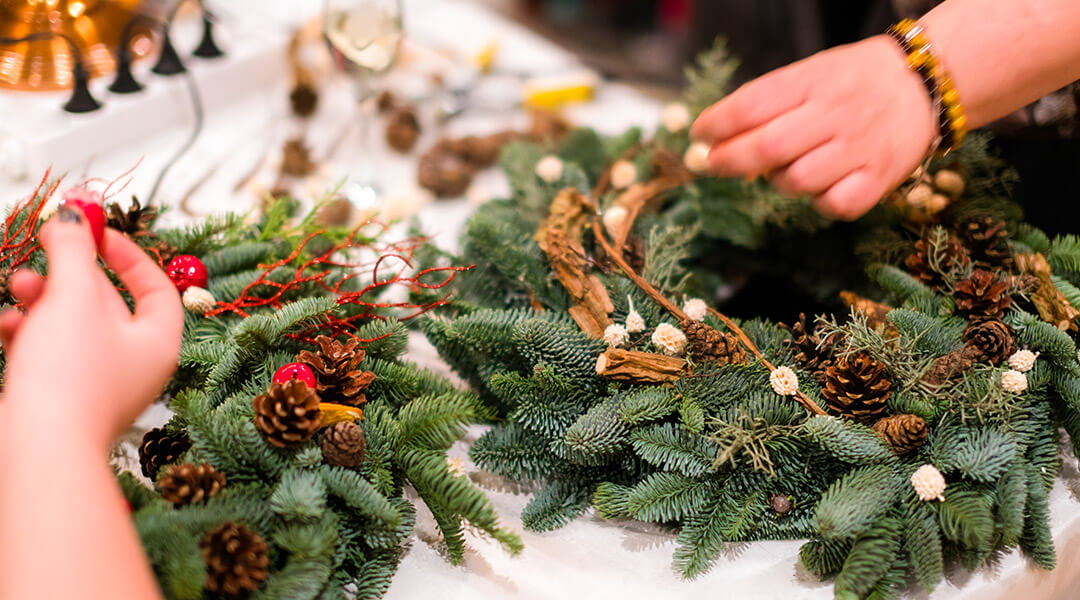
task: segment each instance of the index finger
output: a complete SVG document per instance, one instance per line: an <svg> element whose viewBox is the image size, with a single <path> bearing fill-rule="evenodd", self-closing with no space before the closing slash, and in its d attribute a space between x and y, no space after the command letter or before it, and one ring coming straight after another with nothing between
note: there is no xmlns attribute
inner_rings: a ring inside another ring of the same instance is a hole
<svg viewBox="0 0 1080 600"><path fill-rule="evenodd" d="M713 143L720 142L765 124L777 117L796 108L805 102L805 89L797 78L784 76L779 72L773 72L745 84L725 98L705 109L691 127L690 138Z"/></svg>
<svg viewBox="0 0 1080 600"><path fill-rule="evenodd" d="M136 303L135 320L153 323L155 327L164 327L166 332L175 328L178 332L183 323L183 314L180 299L175 286L162 269L139 247L124 235L112 229L107 229L102 258L106 265L114 271L127 289Z"/></svg>

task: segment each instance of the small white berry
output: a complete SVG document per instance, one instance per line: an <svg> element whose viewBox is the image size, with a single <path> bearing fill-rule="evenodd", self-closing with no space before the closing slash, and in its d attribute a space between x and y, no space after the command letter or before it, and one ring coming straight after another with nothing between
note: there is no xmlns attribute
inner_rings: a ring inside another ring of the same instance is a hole
<svg viewBox="0 0 1080 600"><path fill-rule="evenodd" d="M617 237L630 213L625 207L619 205L615 205L607 209L604 213L602 219L605 230L612 237Z"/></svg>
<svg viewBox="0 0 1080 600"><path fill-rule="evenodd" d="M1016 352L1008 358L1008 364L1017 371L1024 373L1030 371L1033 367L1035 362L1039 355L1037 352L1034 353L1027 349L1023 349Z"/></svg>
<svg viewBox="0 0 1080 600"><path fill-rule="evenodd" d="M769 379L772 387L775 393L782 396L791 396L796 394L799 389L799 384L797 376L793 370L786 366L781 366L771 371Z"/></svg>
<svg viewBox="0 0 1080 600"><path fill-rule="evenodd" d="M679 132L686 128L690 125L690 114L688 109L685 104L679 103L669 103L663 110L661 120L665 129L671 132Z"/></svg>
<svg viewBox="0 0 1080 600"><path fill-rule="evenodd" d="M703 300L695 298L687 301L683 307L683 311L690 320L697 321L703 321L708 313L708 306Z"/></svg>
<svg viewBox="0 0 1080 600"><path fill-rule="evenodd" d="M664 353L670 356L676 356L680 355L684 352L687 341L685 334L675 326L665 323L657 326L651 337L652 342L657 346L663 349Z"/></svg>
<svg viewBox="0 0 1080 600"><path fill-rule="evenodd" d="M604 331L603 337L608 344L616 347L625 344L629 337L627 329L623 326L618 324L610 324Z"/></svg>
<svg viewBox="0 0 1080 600"><path fill-rule="evenodd" d="M612 167L610 173L610 177L611 185L617 190L623 190L629 187L636 182L638 174L635 165L627 160L623 159L616 162Z"/></svg>
<svg viewBox="0 0 1080 600"><path fill-rule="evenodd" d="M541 159L537 164L536 169L536 173L540 178L549 183L555 183L562 177L563 167L563 161L556 156L548 155Z"/></svg>
<svg viewBox="0 0 1080 600"><path fill-rule="evenodd" d="M684 155L684 165L691 171L698 174L702 174L708 172L710 168L708 158L711 147L709 144L702 142L694 142L688 149Z"/></svg>
<svg viewBox="0 0 1080 600"><path fill-rule="evenodd" d="M911 477L911 484L920 500L925 501L935 500L944 501L944 493L946 489L946 482L943 475L934 465L928 464L923 464Z"/></svg>
<svg viewBox="0 0 1080 600"><path fill-rule="evenodd" d="M203 288L193 286L186 289L182 296L182 302L185 308L191 312L202 315L210 311L215 307L217 303L211 292Z"/></svg>
<svg viewBox="0 0 1080 600"><path fill-rule="evenodd" d="M1002 388L1009 392L1017 394L1022 393L1027 390L1028 384L1027 378L1022 372L1015 370L1007 370L1001 374L1001 382Z"/></svg>

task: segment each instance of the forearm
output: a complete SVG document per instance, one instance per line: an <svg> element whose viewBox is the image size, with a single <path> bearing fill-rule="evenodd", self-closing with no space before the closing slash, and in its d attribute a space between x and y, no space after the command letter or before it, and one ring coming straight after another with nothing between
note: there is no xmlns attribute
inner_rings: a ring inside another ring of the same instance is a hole
<svg viewBox="0 0 1080 600"><path fill-rule="evenodd" d="M920 19L945 67L953 79L968 117L968 124L971 128L982 126L1080 78L1080 0L948 0Z"/></svg>
<svg viewBox="0 0 1080 600"><path fill-rule="evenodd" d="M83 438L67 424L53 428L43 415L29 415L5 402L0 417L0 534L0 598L128 598L136 600L161 598L153 577L101 444Z"/></svg>

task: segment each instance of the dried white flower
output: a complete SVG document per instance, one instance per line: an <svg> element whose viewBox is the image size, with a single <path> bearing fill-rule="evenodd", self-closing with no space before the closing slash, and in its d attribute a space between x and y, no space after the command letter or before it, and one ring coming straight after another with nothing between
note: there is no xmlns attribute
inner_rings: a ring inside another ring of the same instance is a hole
<svg viewBox="0 0 1080 600"><path fill-rule="evenodd" d="M799 384L797 376L793 370L786 366L780 366L772 371L769 378L770 384L777 395L786 396L791 396L796 394L799 389Z"/></svg>
<svg viewBox="0 0 1080 600"><path fill-rule="evenodd" d="M679 132L686 128L690 125L690 114L688 109L685 104L679 103L670 103L664 107L661 119L664 128L671 132Z"/></svg>
<svg viewBox="0 0 1080 600"><path fill-rule="evenodd" d="M676 356L680 355L684 352L687 341L685 334L679 329L669 324L664 323L657 326L651 337L652 342L657 346L663 349L664 353L670 356Z"/></svg>
<svg viewBox="0 0 1080 600"><path fill-rule="evenodd" d="M456 477L465 477L467 474L466 466L463 460L457 457L447 457L446 461L449 472Z"/></svg>
<svg viewBox="0 0 1080 600"><path fill-rule="evenodd" d="M632 299L628 295L628 301L630 309L625 321L625 328L630 333L640 333L646 329L646 324L642 316L635 310Z"/></svg>
<svg viewBox="0 0 1080 600"><path fill-rule="evenodd" d="M932 464L923 464L911 477L911 484L920 500L925 501L935 500L944 501L944 494L946 487L946 482L944 477L940 471Z"/></svg>
<svg viewBox="0 0 1080 600"><path fill-rule="evenodd" d="M554 183L562 177L563 167L563 161L557 157L552 155L548 155L541 159L536 166L536 173L540 178L549 183Z"/></svg>
<svg viewBox="0 0 1080 600"><path fill-rule="evenodd" d="M1026 349L1020 349L1008 358L1008 364L1017 371L1024 373L1028 372L1033 368L1034 364L1040 353L1031 351Z"/></svg>
<svg viewBox="0 0 1080 600"><path fill-rule="evenodd" d="M1026 376L1021 372L1017 370L1007 370L1001 374L1001 382L1002 388L1009 392L1018 394L1027 390L1028 384Z"/></svg>
<svg viewBox="0 0 1080 600"><path fill-rule="evenodd" d="M214 308L217 303L211 292L203 288L193 286L186 289L182 296L182 302L185 308L191 312L198 314L205 314Z"/></svg>
<svg viewBox="0 0 1080 600"><path fill-rule="evenodd" d="M708 158L711 147L708 143L702 142L694 142L688 149L684 155L684 165L691 171L698 174L702 174L708 172L710 168Z"/></svg>
<svg viewBox="0 0 1080 600"><path fill-rule="evenodd" d="M629 335L627 330L623 325L615 324L611 324L605 328L603 336L605 341L612 346L621 346L627 342Z"/></svg>
<svg viewBox="0 0 1080 600"><path fill-rule="evenodd" d="M610 180L613 187L617 190L622 190L627 188L636 182L638 174L635 165L627 160L623 159L618 161L611 167L610 176Z"/></svg>
<svg viewBox="0 0 1080 600"><path fill-rule="evenodd" d="M604 211L602 219L604 227L608 235L614 237L618 235L629 214L627 209L623 206L615 205Z"/></svg>
<svg viewBox="0 0 1080 600"><path fill-rule="evenodd" d="M703 300L695 298L687 301L683 307L683 311L690 320L697 321L703 321L708 313L708 306Z"/></svg>

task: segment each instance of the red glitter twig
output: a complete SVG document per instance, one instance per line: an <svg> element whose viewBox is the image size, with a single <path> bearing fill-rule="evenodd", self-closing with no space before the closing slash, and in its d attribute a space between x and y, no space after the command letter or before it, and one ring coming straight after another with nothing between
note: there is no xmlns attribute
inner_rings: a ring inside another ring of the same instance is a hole
<svg viewBox="0 0 1080 600"><path fill-rule="evenodd" d="M310 342L319 334L346 335L366 344L381 338L365 339L357 337L354 332L361 322L373 319L384 320L393 316L402 321L409 320L448 303L446 295L427 303L369 299L380 295L391 287L400 287L409 291L440 290L450 285L459 273L473 267L431 267L409 275L415 252L428 242L425 238L410 238L399 242L382 244L376 240L388 230L384 224L368 222L353 230L345 240L316 255L301 261L301 257L312 240L324 232L318 231L306 236L288 256L269 264L260 265L261 274L245 287L235 300L220 302L207 316L231 313L247 318L253 309L264 307L280 308L286 300L286 295L306 284L317 285L334 296L338 307L354 314L330 314L323 320L300 333L292 334L295 339ZM286 267L295 268L290 278L283 282L273 280L273 274ZM402 266L380 279L380 271L388 270L386 263L392 259L400 261ZM370 273L371 282L358 289L349 289L358 278L365 277ZM372 226L378 227L375 235L361 238L361 231ZM437 272L446 276L435 282L427 282ZM368 260L363 260L362 254L373 256Z"/></svg>

